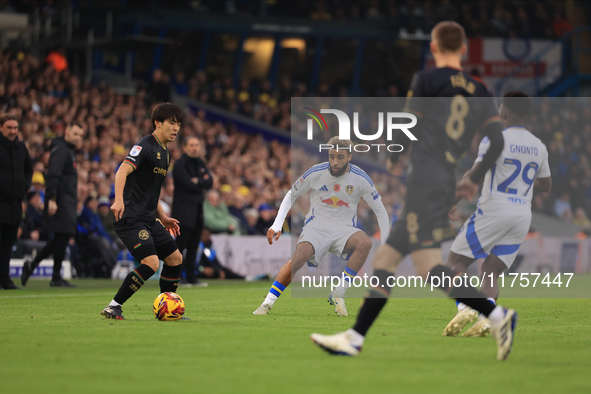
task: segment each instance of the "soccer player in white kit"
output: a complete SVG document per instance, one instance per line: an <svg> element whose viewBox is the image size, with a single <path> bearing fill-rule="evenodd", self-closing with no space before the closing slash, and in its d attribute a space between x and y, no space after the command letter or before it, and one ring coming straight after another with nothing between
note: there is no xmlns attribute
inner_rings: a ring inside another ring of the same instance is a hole
<svg viewBox="0 0 591 394"><path fill-rule="evenodd" d="M551 188L551 176L548 160L548 153L545 145L523 126L532 102L525 93L517 91L506 93L498 112L503 122L504 149L493 167L486 173L476 212L467 220L452 245L448 263L449 268L465 273L470 264L480 258L485 258L482 268L483 281L481 290L491 303L496 303L499 293L497 278L506 268L511 267L520 246L529 231L532 216L531 203L534 189L544 192L549 192ZM458 313L445 329L443 334L447 336L457 336L465 326L479 317L478 312L458 302ZM468 337L486 336L490 330L490 321L481 315L478 321L462 335ZM489 147L488 139L484 138L480 144L477 158L472 168L465 176L469 175L479 164Z"/></svg>
<svg viewBox="0 0 591 394"><path fill-rule="evenodd" d="M355 226L358 221L357 206L362 197L373 210L377 218L382 244L387 240L389 233L389 218L380 196L371 178L357 166L350 164L352 144L351 140L341 140L336 136L327 142L335 148L329 150L329 161L315 165L303 174L294 184L283 200L276 218L267 235L270 244L280 236L283 223L294 201L299 197L311 190L310 199L310 209L306 216L305 223L291 259L282 267L262 304L253 314L266 316L280 295L291 282L293 275L307 262L315 266L329 252L348 261L341 277L341 284L330 293L328 300L339 316L348 316L344 300L345 292L350 286L352 280L363 265L372 246L372 241L363 231Z"/></svg>

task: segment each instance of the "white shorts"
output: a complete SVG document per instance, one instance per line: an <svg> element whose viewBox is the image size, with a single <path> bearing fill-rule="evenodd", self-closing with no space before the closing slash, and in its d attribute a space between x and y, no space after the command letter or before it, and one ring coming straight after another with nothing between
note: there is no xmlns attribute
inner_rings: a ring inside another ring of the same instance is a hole
<svg viewBox="0 0 591 394"><path fill-rule="evenodd" d="M318 262L329 252L347 261L350 256L342 253L349 238L354 234L363 230L350 226L340 226L328 223L322 223L318 221L314 221L305 225L302 231L297 243L308 242L314 247L314 253L308 261L311 266L318 266Z"/></svg>
<svg viewBox="0 0 591 394"><path fill-rule="evenodd" d="M503 261L507 268L511 266L517 254L519 248L528 233L531 222L531 216L516 216L505 217L482 214L480 209L467 220L452 244L451 251L457 254L477 259L478 258L486 258L489 254L493 254Z"/></svg>

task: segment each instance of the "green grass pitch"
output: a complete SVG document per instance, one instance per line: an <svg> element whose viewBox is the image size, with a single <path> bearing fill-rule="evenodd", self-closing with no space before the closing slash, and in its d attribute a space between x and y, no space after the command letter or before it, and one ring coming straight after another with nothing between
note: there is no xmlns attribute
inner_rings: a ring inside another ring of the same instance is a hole
<svg viewBox="0 0 591 394"><path fill-rule="evenodd" d="M156 281L151 281L123 306L126 321L105 320L99 313L112 297L121 282L93 280L75 281L77 289L53 289L44 281L32 280L25 291L0 291L0 393L194 393L456 393L591 393L591 299L506 299L503 303L518 310L520 317L513 352L506 362L495 361L496 347L493 338L449 338L441 336L442 330L455 313L455 305L447 299L392 299L368 335L362 354L354 358L330 356L314 346L308 336L313 332L328 334L344 330L352 325L359 309L360 299L348 299L349 318L337 317L325 299L295 299L286 290L269 316L253 316L252 312L266 295L271 282L255 283L212 281L209 288L180 288L179 293L185 299L188 321L160 322L153 317L152 302L159 293Z"/></svg>

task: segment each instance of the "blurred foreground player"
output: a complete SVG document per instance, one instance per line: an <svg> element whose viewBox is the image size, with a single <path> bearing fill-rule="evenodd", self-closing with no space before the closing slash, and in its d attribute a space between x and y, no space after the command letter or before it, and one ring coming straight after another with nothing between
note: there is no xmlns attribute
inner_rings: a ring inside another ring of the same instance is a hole
<svg viewBox="0 0 591 394"><path fill-rule="evenodd" d="M176 292L179 284L182 266L182 257L169 231L178 236L179 232L178 221L166 215L159 202L160 191L169 167L170 155L166 145L174 140L179 131L183 116L182 110L177 105L170 103L161 103L153 110L151 118L155 130L151 135L143 137L130 151L118 170L115 179L115 201L111 208L116 220L115 227L117 234L136 260L140 262L140 266L129 273L112 301L100 313L107 318L124 320L121 306L158 270L161 259L164 263L160 278L160 292Z"/></svg>
<svg viewBox="0 0 591 394"><path fill-rule="evenodd" d="M458 272L466 272L468 268L476 259L485 258L481 270L481 275L484 279L480 291L495 305L499 294L497 278L505 269L511 267L520 246L527 235L531 224L531 202L534 190L549 192L552 185L548 160L548 151L541 141L525 128L525 120L531 106L531 101L525 93L515 91L506 94L498 111L503 124L504 149L492 168L485 175L482 192L476 211L465 223L452 245L447 266ZM478 312L462 303L458 303L458 312L442 333L446 336L457 336L465 326L478 318ZM479 320L462 335L466 337L478 337L487 335L491 328L489 320L480 314ZM473 166L464 176L468 176L480 166L483 157L489 148L490 142L485 138L480 144L477 158Z"/></svg>
<svg viewBox="0 0 591 394"><path fill-rule="evenodd" d="M291 281L296 272L307 262L316 267L327 251L348 261L341 277L340 285L330 293L328 300L339 316L348 316L344 300L346 290L350 287L351 282L365 262L372 246L372 241L361 229L354 227L357 217L357 204L362 197L373 210L378 220L382 242L386 241L389 231L389 217L371 178L357 166L350 164L352 144L350 140L341 140L336 136L327 142L335 148L329 150L329 161L313 166L296 181L283 200L276 218L267 235L269 244L278 239L287 214L296 199L311 190L310 199L310 208L293 256L281 269L266 298L253 314L258 315L267 315L274 303Z"/></svg>
<svg viewBox="0 0 591 394"><path fill-rule="evenodd" d="M515 311L497 307L471 286L455 287L448 280L437 283L434 278L447 277L451 279L461 274L441 264L441 242L454 237L455 233L449 223L448 213L454 204L456 193L471 200L478 189L478 183L492 166L503 149L504 144L496 108L485 86L461 70L461 59L466 50L464 29L457 23L445 20L434 27L430 46L436 65L435 69L422 71L415 74L407 98L406 110L415 114L420 119L417 126L418 140L412 146L411 161L412 171L408 178L404 212L401 219L395 223L386 244L381 246L373 260L374 276L379 279L379 285L369 290L354 327L344 332L329 336L312 333L311 339L329 353L343 355L357 355L361 349L367 332L386 304L391 291L388 281L405 255L410 254L417 273L454 298L489 317L496 334L498 349L497 358L504 360L510 352L517 316ZM457 160L467 150L478 128L490 140L490 146L477 169L456 184L455 169ZM403 137L397 143L409 145L409 140ZM437 100L432 97L450 97L449 101ZM471 97L482 97L481 99L468 101Z"/></svg>

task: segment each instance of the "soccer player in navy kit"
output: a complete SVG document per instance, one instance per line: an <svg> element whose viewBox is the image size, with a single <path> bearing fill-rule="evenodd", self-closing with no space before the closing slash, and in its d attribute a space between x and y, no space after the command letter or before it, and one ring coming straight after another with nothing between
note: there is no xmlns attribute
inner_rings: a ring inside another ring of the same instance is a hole
<svg viewBox="0 0 591 394"><path fill-rule="evenodd" d="M154 128L153 133L140 139L130 151L118 170L115 179L115 201L111 208L116 219L115 228L117 234L140 265L127 276L114 298L100 313L107 318L124 320L121 306L158 270L161 259L164 263L160 278L160 292L176 292L180 279L182 267L182 257L171 235L179 235L178 220L166 216L159 202L161 187L167 174L171 156L165 145L174 140L179 131L183 116L182 110L177 105L170 103L161 103L153 110L151 118Z"/></svg>
<svg viewBox="0 0 591 394"><path fill-rule="evenodd" d="M444 21L434 26L430 46L437 68L416 73L407 96L406 111L414 113L419 119L417 127L418 139L412 146L411 161L412 171L408 179L404 213L392 228L387 243L379 248L373 260L374 275L379 279L379 285L370 289L358 316L356 324L350 329L335 335L312 334L312 340L330 353L342 355L358 355L367 332L387 302L391 289L387 283L406 254L410 254L418 275L425 278L457 300L482 313L490 319L497 340L498 350L497 358L504 360L510 352L517 316L515 312L490 303L479 291L470 286L456 287L447 282L436 284L434 278L461 276L463 274L441 265L441 242L454 238L455 234L449 224L448 214L455 201L457 194L471 200L478 189L478 184L503 150L502 127L493 101L485 86L461 70L461 59L466 50L464 29L456 22ZM456 184L455 173L456 161L466 152L478 129L490 140L490 146L478 168ZM397 143L408 144L408 140L402 138Z"/></svg>

